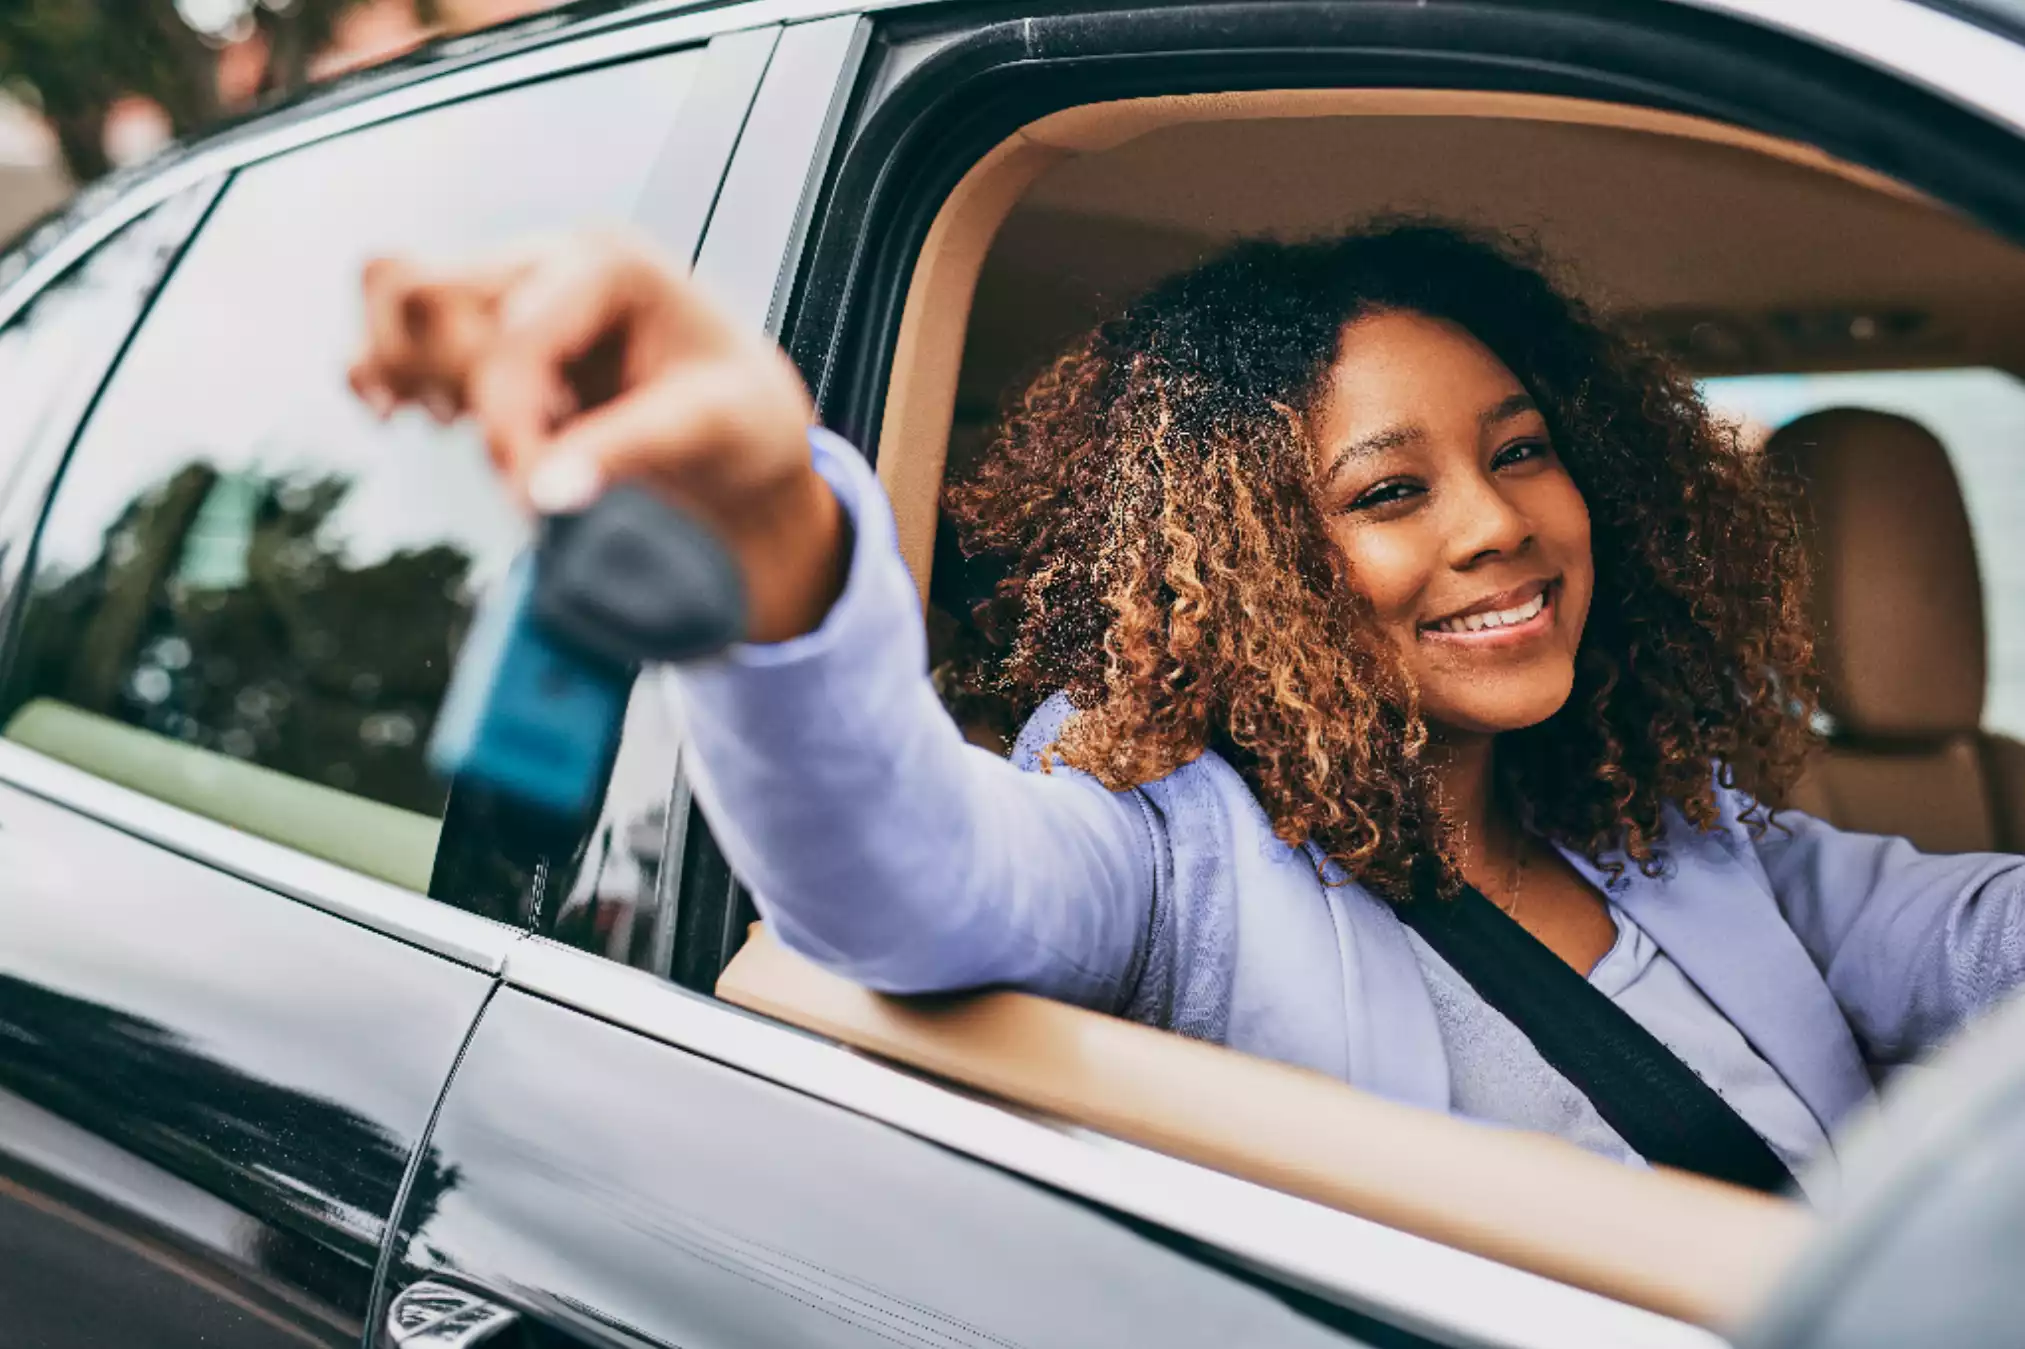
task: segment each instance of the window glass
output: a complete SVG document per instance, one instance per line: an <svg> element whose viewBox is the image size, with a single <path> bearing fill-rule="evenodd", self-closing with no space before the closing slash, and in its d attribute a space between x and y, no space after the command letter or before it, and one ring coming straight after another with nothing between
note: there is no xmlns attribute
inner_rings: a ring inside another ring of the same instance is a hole
<svg viewBox="0 0 2025 1349"><path fill-rule="evenodd" d="M448 789L427 770L422 754L474 599L528 538L528 525L497 487L475 434L407 412L381 424L351 397L344 374L361 335L359 273L378 254L463 255L537 232L630 215L694 73L694 52L654 58L493 95L337 138L241 173L169 282L83 434L46 517L5 707L8 737L245 829L416 889L426 889Z"/></svg>
<svg viewBox="0 0 2025 1349"><path fill-rule="evenodd" d="M1710 404L1768 433L1802 415L1831 407L1861 407L1907 416L1931 430L1944 444L1960 481L1978 555L1985 598L1989 679L1984 716L1987 730L2025 738L2025 531L2018 527L2025 514L2025 385L2003 371L1985 368L1709 378L1703 385Z"/></svg>
<svg viewBox="0 0 2025 1349"><path fill-rule="evenodd" d="M133 221L31 299L0 328L0 500L5 498L22 467L40 450L63 448L51 441L67 437L84 402L97 385L174 254L215 189L214 182L181 193Z"/></svg>

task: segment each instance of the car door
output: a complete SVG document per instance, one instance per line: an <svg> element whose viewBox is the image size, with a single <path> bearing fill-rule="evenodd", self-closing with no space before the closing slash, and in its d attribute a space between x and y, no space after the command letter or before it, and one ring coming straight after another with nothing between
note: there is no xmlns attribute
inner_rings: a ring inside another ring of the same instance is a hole
<svg viewBox="0 0 2025 1349"><path fill-rule="evenodd" d="M977 1346L1115 1344L1326 1346L1365 1342L1329 1323L1358 1317L1307 1315L1231 1270L1202 1268L1161 1236L1121 1224L1083 1204L786 1086L806 1069L846 1089L925 1100L916 1083L702 998L646 971L622 969L549 939L519 943L454 1075L428 1146L450 1181L425 1204L403 1208L384 1299L373 1320L383 1345L434 1344L468 1326L507 1327L533 1344ZM824 163L870 35L866 21L849 15L786 27L768 68L697 262L698 278L754 324L777 325ZM684 906L714 919L699 929L681 915L680 940L716 950L729 920L689 897L728 892L729 879L700 848L663 855L667 872L683 877ZM1044 1129L1021 1144L1047 1146Z"/></svg>
<svg viewBox="0 0 2025 1349"><path fill-rule="evenodd" d="M645 25L581 42L554 32L494 59L422 76L196 150L112 209L137 218L77 260L47 255L18 286L20 318L0 334L8 369L64 370L67 382L35 381L47 406L0 450L11 586L0 712L0 1277L0 1341L31 1346L360 1344L396 1208L429 1213L456 1174L423 1140L441 1090L517 936L543 919L546 886L564 886L587 841L553 836L489 860L489 816L427 773L421 752L474 598L528 538L526 523L493 484L479 443L412 417L377 424L345 390L362 263L383 252L461 253L586 218L634 222L675 250L692 248L774 35L764 28L705 45L693 25ZM90 322L56 323L74 292L102 291L124 285ZM71 389L79 360L94 360L83 395ZM631 758L666 747L632 736Z"/></svg>
<svg viewBox="0 0 2025 1349"><path fill-rule="evenodd" d="M382 1345L425 1344L482 1321L536 1344L772 1345L1581 1344L1715 1345L1714 1333L1439 1243L969 1095L708 997L752 909L678 785L657 866L677 879L671 942L627 971L547 939L518 943L453 1078L429 1142L452 1179L428 1205L403 1210L375 1330ZM2015 228L2025 185L1988 167L2014 154L2020 104L1992 71L2017 55L1988 34L1897 1L1840 29L1829 14L1765 18L1746 0L1705 6L1652 3L1613 12L1519 4L1093 7L1062 15L923 6L877 21L846 13L788 26L766 75L699 255L698 271L748 321L782 330L828 421L874 452L902 303L940 200L968 165L1031 118L1080 102L1237 88L1357 85L1526 90L1690 107L1811 137L1833 151L1899 169ZM1952 79L1929 59L1896 52L1888 35L1928 21L1958 57L1972 118L1922 90Z"/></svg>

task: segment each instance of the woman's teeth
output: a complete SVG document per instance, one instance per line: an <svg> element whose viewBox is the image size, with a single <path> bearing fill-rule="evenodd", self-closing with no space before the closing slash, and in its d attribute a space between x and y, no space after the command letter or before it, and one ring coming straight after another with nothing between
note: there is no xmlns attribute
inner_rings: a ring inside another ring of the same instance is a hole
<svg viewBox="0 0 2025 1349"><path fill-rule="evenodd" d="M1545 606L1547 593L1543 592L1524 604L1510 609L1469 615L1451 619L1433 625L1433 630L1445 632L1467 632L1498 628L1522 623L1539 614Z"/></svg>

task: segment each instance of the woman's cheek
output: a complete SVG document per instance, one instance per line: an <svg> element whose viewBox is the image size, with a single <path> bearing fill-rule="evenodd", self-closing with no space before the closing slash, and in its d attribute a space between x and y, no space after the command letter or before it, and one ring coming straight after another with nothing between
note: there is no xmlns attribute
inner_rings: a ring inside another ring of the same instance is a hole
<svg viewBox="0 0 2025 1349"><path fill-rule="evenodd" d="M1332 531L1347 560L1352 584L1371 604L1382 626L1399 629L1410 639L1416 626L1418 600L1427 582L1431 568L1411 529L1402 523L1367 525L1338 524Z"/></svg>

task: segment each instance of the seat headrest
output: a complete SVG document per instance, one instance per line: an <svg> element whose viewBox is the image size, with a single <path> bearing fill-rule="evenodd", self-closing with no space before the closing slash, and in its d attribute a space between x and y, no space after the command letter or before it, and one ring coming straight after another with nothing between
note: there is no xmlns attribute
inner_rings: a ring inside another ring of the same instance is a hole
<svg viewBox="0 0 2025 1349"><path fill-rule="evenodd" d="M1943 446L1926 428L1902 416L1842 407L1802 416L1770 437L1765 451L1799 473L1813 526L1807 531L1815 568L1815 618L1823 679L1823 703L1842 733L1887 738L1923 738L1972 731L1980 724L1985 690L1985 627L1979 569L1960 488Z"/></svg>

